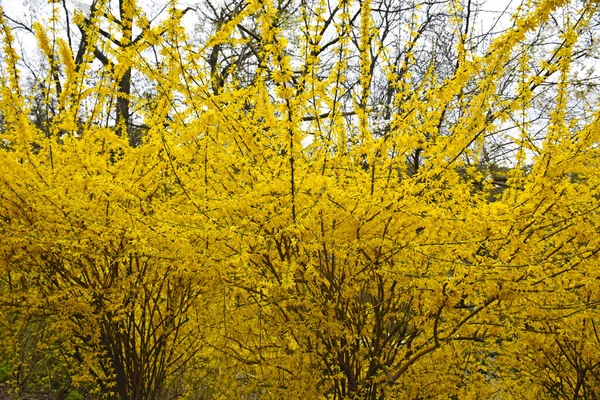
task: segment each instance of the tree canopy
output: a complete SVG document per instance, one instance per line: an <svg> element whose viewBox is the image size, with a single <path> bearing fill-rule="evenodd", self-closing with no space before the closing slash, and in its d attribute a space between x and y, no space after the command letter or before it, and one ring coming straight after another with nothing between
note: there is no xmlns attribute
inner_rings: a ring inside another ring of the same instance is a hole
<svg viewBox="0 0 600 400"><path fill-rule="evenodd" d="M120 399L315 398L345 399L504 398L592 399L600 397L599 255L600 113L594 63L598 56L598 1L539 0L522 3L503 30L479 26L480 6L470 1L395 2L381 0L300 1L248 0L184 7L170 0L158 12L130 0L94 0L86 7L56 0L48 2L48 14L29 24L4 10L0 15L2 47L0 99L0 342L0 376L16 393L39 390L67 396ZM36 51L20 49L19 31L36 37ZM190 30L190 15L211 26Z"/></svg>

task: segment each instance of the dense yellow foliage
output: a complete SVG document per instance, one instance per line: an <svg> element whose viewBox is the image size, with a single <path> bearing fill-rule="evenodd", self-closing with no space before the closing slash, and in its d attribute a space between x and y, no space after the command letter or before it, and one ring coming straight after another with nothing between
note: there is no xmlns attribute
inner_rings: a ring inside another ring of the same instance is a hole
<svg viewBox="0 0 600 400"><path fill-rule="evenodd" d="M374 135L370 97L374 56L387 61L386 48L378 42L369 2L339 1L340 13L335 15L336 43L320 34L326 20L304 7L296 18L301 39L292 41L281 26L278 2L248 0L240 13L200 46L191 46L181 25L182 12L170 4L169 17L133 41L124 32L133 26L148 27L148 19L132 0L124 8L120 30L108 31L120 45L106 39L95 21L85 24L89 43L82 58L41 24L34 27L39 46L48 63L46 100L56 111L43 130L30 119L31 99L22 86L15 41L6 21L1 21L4 47L0 99L0 334L4 362L13 364L15 386L34 362L46 361L75 387L92 387L91 393L124 399L203 398L341 399L474 398L595 398L600 396L599 256L600 109L589 109L575 120L569 116L569 74L580 32L597 14L597 2L587 1L565 26L559 46L549 50L537 71L526 68L530 55L519 46L566 1L544 0L521 12L513 27L494 40L483 54L471 52L459 40L456 70L443 80L432 69L416 82L391 63L385 69L396 94L386 135ZM519 133L504 139L519 147L504 192L493 192L492 182L476 164L486 138L505 123L517 121L532 107L535 89L552 76L557 80L552 109L541 146L533 146L529 124L518 124ZM251 17L261 40L255 74L249 83L241 84L230 64L228 78L221 81L204 57L217 46L233 46L248 39L233 33L236 26ZM128 95L142 131L140 144L133 147L123 120L111 118L124 76L133 70L153 87L153 96ZM519 65L514 97L496 95L511 62ZM358 38L360 70L350 71L347 63L354 35ZM342 82L359 73L351 98L342 108ZM94 50L103 52L111 60L99 72L93 69ZM409 171L406 158L418 148L422 163ZM333 60L326 68L318 50L327 45ZM161 62L156 67L147 62L151 49Z"/></svg>

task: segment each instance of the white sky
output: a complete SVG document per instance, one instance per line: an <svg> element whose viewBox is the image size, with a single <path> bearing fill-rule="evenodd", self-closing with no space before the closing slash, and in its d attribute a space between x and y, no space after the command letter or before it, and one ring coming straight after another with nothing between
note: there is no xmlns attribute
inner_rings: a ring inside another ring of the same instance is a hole
<svg viewBox="0 0 600 400"><path fill-rule="evenodd" d="M485 11L481 12L478 17L475 28L486 31L491 29L500 30L507 27L510 22L511 10L514 10L520 1L518 0L483 0L478 8ZM46 0L0 0L0 4L8 16L29 26L34 22L46 17L50 14L51 7ZM158 0L137 0L144 10L148 10L148 14L150 18L154 17L161 10L163 1ZM67 2L68 7L72 12L74 7L79 9L88 10L92 0L72 0ZM193 1L179 1L179 8L193 7L202 5L202 0L197 0ZM185 24L192 28L194 24L199 22L192 12L187 14L185 20ZM219 0L213 1L213 4L221 2ZM473 3L477 3L477 0L473 0ZM504 11L509 9L509 13Z"/></svg>

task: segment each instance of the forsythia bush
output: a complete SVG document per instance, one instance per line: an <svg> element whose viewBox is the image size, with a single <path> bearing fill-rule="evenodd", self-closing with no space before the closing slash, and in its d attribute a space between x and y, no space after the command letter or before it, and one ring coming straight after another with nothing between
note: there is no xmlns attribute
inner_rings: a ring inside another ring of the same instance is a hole
<svg viewBox="0 0 600 400"><path fill-rule="evenodd" d="M575 97L569 77L581 34L597 15L597 1L581 2L560 35L560 43L535 61L524 44L566 1L544 0L520 11L512 26L479 53L464 44L457 21L456 66L446 78L430 68L418 79L411 79L412 56L395 66L378 37L370 1L341 0L330 20L321 17L326 2L300 5L296 21L300 35L293 40L281 22L280 2L249 0L205 42L191 46L182 23L183 12L170 3L167 17L152 28L143 11L132 0L124 1L118 27L102 21L109 14L107 2L96 1L90 15L76 14L85 44L76 53L58 31L36 25L35 34L47 65L38 79L44 83L42 107L53 108L42 124L32 120L35 94L26 89L15 40L6 20L2 22L3 57L0 99L0 354L15 392L36 386L65 395L74 388L89 398L150 399L185 398L296 399L517 398L597 398L600 394L599 258L600 108L588 108L576 116L569 113ZM516 129L502 139L515 150L501 191L480 161L488 138L512 123ZM250 78L243 81L234 62L216 69L209 56L217 49L234 48L253 39L256 61ZM376 55L393 94L386 130L377 134L372 94ZM540 126L524 120L535 106L536 91L553 78L554 89L542 140L530 140ZM152 89L145 97L126 85L137 80ZM508 74L512 75L511 96L499 95ZM253 32L239 36L237 27L252 19ZM358 69L350 66L355 45ZM55 20L62 6L52 1ZM356 80L348 92L344 81Z"/></svg>

